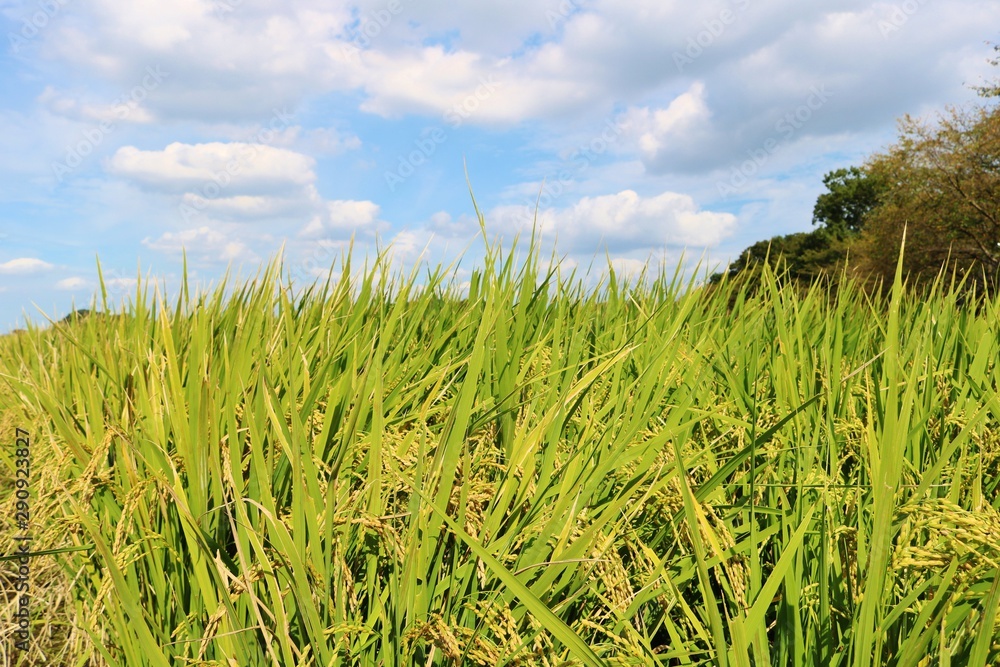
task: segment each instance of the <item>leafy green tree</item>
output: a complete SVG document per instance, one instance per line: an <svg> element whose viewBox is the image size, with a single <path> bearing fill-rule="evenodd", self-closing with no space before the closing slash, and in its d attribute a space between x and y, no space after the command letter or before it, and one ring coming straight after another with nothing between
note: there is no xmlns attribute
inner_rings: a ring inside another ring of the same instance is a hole
<svg viewBox="0 0 1000 667"><path fill-rule="evenodd" d="M881 179L857 167L852 166L846 169L840 169L827 173L822 181L829 191L818 196L813 213L813 223L821 225L841 235L848 233L858 233L863 229L865 218L877 205L885 187Z"/></svg>
<svg viewBox="0 0 1000 667"><path fill-rule="evenodd" d="M868 217L864 237L867 259L873 272L890 280L899 255L904 226L907 232L903 269L915 280L933 279L943 266L963 272L973 270L972 281L995 284L1000 266L1000 107L981 107L968 111L951 108L933 124L907 116L900 122L900 137L897 143L870 158L866 168L888 185L880 204Z"/></svg>
<svg viewBox="0 0 1000 667"><path fill-rule="evenodd" d="M816 230L780 236L758 242L745 249L726 271L732 279L742 275L747 278L756 279L761 266L765 263L789 280L806 283L822 276L833 277L847 258L850 245L849 238L822 227ZM718 272L711 277L712 284L718 283L724 275Z"/></svg>

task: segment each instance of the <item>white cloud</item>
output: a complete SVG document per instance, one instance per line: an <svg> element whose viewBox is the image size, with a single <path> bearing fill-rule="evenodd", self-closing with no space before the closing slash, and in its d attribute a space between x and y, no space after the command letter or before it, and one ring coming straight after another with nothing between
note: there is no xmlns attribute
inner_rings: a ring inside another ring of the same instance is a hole
<svg viewBox="0 0 1000 667"><path fill-rule="evenodd" d="M393 259L412 261L420 257L427 248L427 244L431 239L430 235L426 235L417 231L411 230L403 230L395 235L390 242L391 254Z"/></svg>
<svg viewBox="0 0 1000 667"><path fill-rule="evenodd" d="M27 274L52 269L53 265L36 258L16 258L0 264L0 274L11 274L15 275L22 274Z"/></svg>
<svg viewBox="0 0 1000 667"><path fill-rule="evenodd" d="M100 76L122 87L132 87L148 64L162 67L169 77L145 103L157 117L211 120L251 120L268 116L273 106L295 105L309 92L348 89L356 76L342 51L338 34L351 20L350 6L313 6L311 2L281 3L276 0L230 3L213 0L182 0L168 5L150 0L135 0L126 7L113 0L96 0L72 8L73 20L54 23L45 33L43 54Z"/></svg>
<svg viewBox="0 0 1000 667"><path fill-rule="evenodd" d="M228 234L205 225L197 228L186 229L176 233L170 232L165 233L155 240L147 238L142 241L143 245L159 251L178 255L184 249L190 253L196 253L205 260L227 262L237 260L253 260L258 258L247 245L237 238L237 233L231 229Z"/></svg>
<svg viewBox="0 0 1000 667"><path fill-rule="evenodd" d="M460 42L466 43L446 54L436 41L451 40L456 28L454 7L443 2L402 3L402 11L389 15L385 0L362 1L355 14L350 5L259 0L222 10L227 3L210 0L182 0L167 7L152 0L135 0L125 8L112 0L98 0L74 9L75 20L58 23L45 33L45 55L101 75L121 86L131 86L143 69L138 63L156 63L170 74L162 89L147 102L156 117L253 119L266 115L272 105L294 105L309 94L363 89L369 92L371 109L387 114L433 108L440 113L472 92L481 79L509 61L509 54L540 34L556 35L571 12L559 5L516 0L494 8L484 5L463 15ZM536 79L523 76L525 69L517 76L551 104L575 97L572 82L546 71ZM500 106L535 107L537 96L522 95L503 100Z"/></svg>
<svg viewBox="0 0 1000 667"><path fill-rule="evenodd" d="M373 231L386 228L384 224L379 220L380 207L372 201L344 200L327 201L323 209L319 211L301 231L300 235L306 237L315 237L328 235L332 232L339 237L349 236L351 231Z"/></svg>
<svg viewBox="0 0 1000 667"><path fill-rule="evenodd" d="M364 227L372 224L376 221L380 210L379 206L369 201L336 200L328 202L328 212L331 225L342 228L353 228Z"/></svg>
<svg viewBox="0 0 1000 667"><path fill-rule="evenodd" d="M314 187L309 185L294 196L268 196L240 195L228 197L222 196L212 196L214 190L198 193L184 193L181 198L182 217L186 220L199 215L224 221L249 222L271 219L300 219L308 216L314 211L322 207L322 201Z"/></svg>
<svg viewBox="0 0 1000 667"><path fill-rule="evenodd" d="M677 97L665 108L652 110L648 107L630 109L620 121L625 135L634 141L642 158L649 162L656 162L663 152L677 151L679 146L689 149L704 141L710 129L711 112L706 102L705 86L703 82L695 82L688 91Z"/></svg>
<svg viewBox="0 0 1000 667"><path fill-rule="evenodd" d="M56 289L63 290L72 291L84 289L90 286L90 282L80 277L70 277L59 281L55 285Z"/></svg>
<svg viewBox="0 0 1000 667"><path fill-rule="evenodd" d="M559 251L588 252L603 246L610 251L619 253L645 249L652 250L668 247L704 247L716 245L735 229L736 218L733 214L699 211L693 199L686 195L670 192L645 198L630 189L615 194L583 198L568 208L539 210L538 219L540 230L551 241L554 237ZM490 219L494 228L530 230L533 211L524 206L501 206L491 210Z"/></svg>
<svg viewBox="0 0 1000 667"><path fill-rule="evenodd" d="M439 116L452 126L468 122L491 124L512 124L525 120L568 111L599 100L600 88L587 81L568 76L559 63L551 63L541 67L508 58L492 61L473 51L446 52L441 46L430 46L415 52L367 53L364 62L367 73L363 86L368 97L360 106L361 110L392 118L407 113L422 113Z"/></svg>
<svg viewBox="0 0 1000 667"><path fill-rule="evenodd" d="M284 148L309 155L338 155L348 151L360 149L362 145L360 138L353 133L334 127L315 127L307 129L300 124L290 125L294 115L281 110L276 110L272 118L268 123L213 123L206 125L205 130L218 137L238 143L254 143L253 139L257 137L257 142L279 148Z"/></svg>
<svg viewBox="0 0 1000 667"><path fill-rule="evenodd" d="M125 7L113 0L96 0L71 9L73 19L54 23L44 34L45 54L127 90L142 79L143 68L152 62L170 75L142 104L157 118L225 122L258 120L269 115L275 105L295 108L305 99L330 93L363 93L360 109L392 117L410 113L445 114L463 105L474 106L469 122L516 123L528 120L558 120L570 112L608 114L617 105L663 107L694 80L702 80L715 97L707 102L725 139L709 146L716 162L734 137L745 136L754 144L779 111L793 103L809 85L827 83L841 91L839 111L811 131L844 130L853 115L884 123L884 111L896 115L940 93L967 59L960 51L1000 20L998 6L969 0L924 4L888 37L877 26L893 13L892 5L864 0L842 0L834 6L778 0L766 3L707 0L696 5L638 0L557 1L538 3L520 0L457 14L445 0L402 2L400 11L389 12L385 0L330 5L307 0L290 3L267 0L226 4L216 0L180 0L167 6L152 0L136 0ZM678 70L674 55L683 52L694 39L703 43L690 65ZM483 82L493 79L496 90L486 91ZM735 18L721 23L723 11Z"/></svg>
<svg viewBox="0 0 1000 667"><path fill-rule="evenodd" d="M309 156L282 148L243 142L190 144L174 142L162 150L141 150L133 146L119 148L108 163L110 173L125 177L152 190L171 193L186 192L215 192L223 189L229 197L240 194L285 193L301 189L317 180L314 172L315 160Z"/></svg>
<svg viewBox="0 0 1000 667"><path fill-rule="evenodd" d="M555 0L544 2L533 0L508 0L503 3L482 3L475 6L475 11L462 12L460 38L462 43L473 44L484 53L500 57L520 48L526 39L542 35L553 35L560 31L568 17L580 11L582 3L577 0ZM369 40L371 48L390 46L415 33L421 37L430 38L453 33L456 26L455 4L444 0L422 0L418 2L402 0L403 11ZM387 0L358 0L359 33L370 23L377 20L376 12L387 9Z"/></svg>
<svg viewBox="0 0 1000 667"><path fill-rule="evenodd" d="M202 144L186 144L175 142L160 150L142 150L129 146L119 149L109 162L107 170L147 189L176 197L178 204L178 217L190 224L196 220L213 226L199 225L184 232L168 233L149 246L163 250L173 248L181 239L192 240L196 236L221 252L224 258L231 259L242 255L246 247L223 244L216 236L227 223L270 222L272 227L299 227L303 234L314 238L324 236L349 237L354 231L373 232L385 228L385 223L379 219L379 206L369 201L341 200L325 201L316 188L315 160L311 157L288 149L259 144L214 142ZM256 232L243 232L253 237Z"/></svg>
<svg viewBox="0 0 1000 667"><path fill-rule="evenodd" d="M58 91L51 85L46 87L36 100L52 114L72 120L95 124L106 123L114 124L120 121L133 123L148 124L156 120L155 116L136 99L127 94L118 97L109 104L94 104ZM137 95L142 96L142 87Z"/></svg>

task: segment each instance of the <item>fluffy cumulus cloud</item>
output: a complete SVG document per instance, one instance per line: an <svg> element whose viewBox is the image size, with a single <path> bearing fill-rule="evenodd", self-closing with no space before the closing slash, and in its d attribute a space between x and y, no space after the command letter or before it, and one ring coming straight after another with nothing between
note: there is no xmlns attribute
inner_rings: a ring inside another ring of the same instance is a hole
<svg viewBox="0 0 1000 667"><path fill-rule="evenodd" d="M125 97L144 82L147 65L162 70L164 81L142 98L143 112L161 119L256 120L271 114L273 106L294 106L306 96L325 92L363 90L368 98L362 108L387 115L418 111L442 112L493 95L502 77L520 89L494 98L484 118L516 120L543 110L546 105L571 105L598 93L597 89L582 97L577 87L586 79L560 74L558 58L529 62L508 55L523 48L524 41L557 33L564 21L578 11L573 2L550 6L522 1L494 8L483 6L466 13L456 42L443 47L440 41L455 42L455 9L443 2L413 3L406 0L335 4L266 0L250 3L233 0L186 0L165 6L152 0L137 0L124 7L110 0L100 0L64 12L70 15L45 32L43 54L90 73L97 72ZM95 116L101 110L53 91L48 94L50 107L61 112Z"/></svg>
<svg viewBox="0 0 1000 667"><path fill-rule="evenodd" d="M0 274L14 275L29 274L52 269L53 265L37 258L23 257L25 258L16 258L0 264Z"/></svg>
<svg viewBox="0 0 1000 667"><path fill-rule="evenodd" d="M155 239L147 238L143 240L143 245L155 250L172 254L179 254L184 251L197 253L201 258L219 260L228 262L242 259L251 260L258 259L254 253L241 241L237 230L231 228L225 231L206 226L175 232L168 232Z"/></svg>
<svg viewBox="0 0 1000 667"><path fill-rule="evenodd" d="M176 198L178 218L189 224L214 220L229 222L250 222L280 219L304 221L325 205L316 190L315 159L294 151L261 144L234 142L215 142L192 145L175 142L160 150L141 150L131 146L120 148L109 161L107 171L144 189Z"/></svg>
<svg viewBox="0 0 1000 667"><path fill-rule="evenodd" d="M288 4L270 0L252 3L233 0L181 0L167 5L150 0L138 0L125 6L110 0L96 0L81 7L67 8L60 20L45 32L41 50L45 57L64 60L79 70L98 74L123 95L142 85L147 66L158 67L164 74L163 82L142 103L160 119L260 120L271 114L274 107L293 106L311 91L350 87L355 77L336 36L351 20L350 9L344 5L333 6L302 2Z"/></svg>
<svg viewBox="0 0 1000 667"><path fill-rule="evenodd" d="M164 192L187 193L202 191L224 191L226 196L267 194L279 195L301 190L315 181L315 160L307 155L266 145L235 142L214 142L194 145L174 142L162 150L143 150L130 146L121 147L110 160L109 172L127 178L148 188Z"/></svg>
<svg viewBox="0 0 1000 667"><path fill-rule="evenodd" d="M111 0L67 4L28 47L99 85L82 87L46 85L37 102L53 114L92 124L116 118L131 109L128 121L141 124L191 121L217 127L272 126L276 136L257 161L264 172L289 157L288 173L313 174L309 159L359 148L362 141L350 132L333 128L292 126L288 116L316 99L334 99L341 109L397 119L412 114L430 115L454 125L518 126L537 122L544 137L565 138L568 117L593 128L622 111L626 129L614 151L637 160L654 176L728 171L773 141L778 151L803 140L862 132L884 126L885 119L947 101L987 70L981 44L968 37L1000 22L1000 5L969 0L904 5L858 0L816 4L779 0L706 0L695 5L644 0L556 0L540 3L518 0L458 14L444 0L362 0L352 3L319 3L312 0L181 0L170 4L138 0L125 6ZM188 193L193 181L205 184L246 140L172 145L159 156L134 149L114 155L113 167L152 187L170 162L174 172L165 180ZM294 201L235 200L210 202L219 217L229 219L294 209ZM263 196L250 172L229 189L230 196ZM82 91L101 89L100 99ZM185 158L201 166L185 169Z"/></svg>
<svg viewBox="0 0 1000 667"><path fill-rule="evenodd" d="M197 248L203 256L225 261L254 258L253 240L263 241L271 236L263 231L241 229L240 225L279 221L285 228L311 238L346 238L357 232L374 232L385 227L379 216L379 206L370 201L326 200L316 190L315 158L285 148L240 142L192 144L175 142L160 150L143 150L130 146L119 149L109 161L107 171L144 189L172 197L177 203L177 218L190 227L143 240L146 247L163 252L179 252L182 247Z"/></svg>
<svg viewBox="0 0 1000 667"><path fill-rule="evenodd" d="M736 217L731 214L699 210L693 199L686 195L670 192L645 198L630 189L615 194L582 198L573 205L562 209L549 208L538 213L538 226L544 237L556 241L558 249L578 253L586 253L605 248L613 252L653 251L658 249L716 245L735 229ZM533 222L533 211L523 206L501 206L491 211L490 219L496 227L529 230Z"/></svg>
<svg viewBox="0 0 1000 667"><path fill-rule="evenodd" d="M339 237L349 235L353 231L359 231L363 232L376 229L381 227L379 217L380 207L371 201L339 200L325 202L324 208L310 220L300 234L305 237L312 237L329 236L332 231Z"/></svg>
<svg viewBox="0 0 1000 667"><path fill-rule="evenodd" d="M494 57L502 57L521 48L526 40L560 33L568 18L582 11L580 0L554 0L550 2L538 2L534 0L509 0L504 3L483 3L474 7L475 11L463 11L461 21L456 23L456 9L454 3L443 0L399 0L396 4L385 0L358 0L354 19L344 32L356 45L368 48L386 47L411 34L414 25L419 26L419 34L428 37L455 35L461 43L476 45L477 50Z"/></svg>
<svg viewBox="0 0 1000 667"><path fill-rule="evenodd" d="M963 84L987 74L982 48L963 45L958 35L979 33L983 21L1000 21L1000 7L963 2L964 9L933 3L913 3L904 10L899 4L843 0L834 6L793 4L776 0L768 3L705 3L677 23L685 27L665 41L671 45L671 83L695 82L684 94L670 93L659 103L629 109L634 131L629 137L648 170L655 174L703 172L733 167L767 144L775 144L772 153L818 137L856 136L885 126L885 120L968 96ZM688 132L673 131L686 116L692 124Z"/></svg>
<svg viewBox="0 0 1000 667"><path fill-rule="evenodd" d="M142 83L116 98L109 103L96 103L82 97L60 91L51 85L47 86L37 98L37 102L49 113L72 120L102 125L105 131L111 131L118 122L145 124L153 123L157 118L142 103L159 86L165 75L159 69L149 68L142 78Z"/></svg>
<svg viewBox="0 0 1000 667"><path fill-rule="evenodd" d="M75 276L60 280L55 284L56 289L67 291L75 291L89 287L90 283L82 277Z"/></svg>
<svg viewBox="0 0 1000 667"><path fill-rule="evenodd" d="M159 67L164 79L140 101L144 112L163 119L261 120L283 105L291 108L316 93L361 92L360 109L389 117L418 112L471 122L512 124L530 120L555 120L571 112L610 111L617 101L648 111L648 131L640 133L640 149L653 165L665 169L656 138L691 114L712 111L719 140L710 142L712 152L722 152L723 139L755 139L789 109L794 110L813 85L826 85L837 94L837 107L810 127L809 132L842 131L850 119L882 106L902 111L940 90L945 78L970 68L972 50L955 52L955 37L1000 21L1000 9L987 3L959 0L962 10L924 1L908 12L893 4L846 0L827 5L791 1L709 0L695 5L638 0L566 0L536 3L520 0L495 7L483 5L456 18L453 6L442 1L378 0L330 4L305 1L184 0L167 5L150 0L137 0L126 7L111 0L99 0L70 10L43 35L44 54L101 75L125 97L146 84L148 67ZM95 117L108 112L49 92L53 108ZM690 88L689 98L676 97Z"/></svg>
<svg viewBox="0 0 1000 667"><path fill-rule="evenodd" d="M396 117L408 112L442 117L451 127L470 122L488 125L512 125L522 121L561 115L601 102L602 87L584 77L569 76L558 57L553 62L506 59L488 59L476 52L464 50L449 52L440 46L431 46L414 53L372 53L366 57L364 90L367 96L360 109L388 117Z"/></svg>
<svg viewBox="0 0 1000 667"><path fill-rule="evenodd" d="M627 140L631 142L647 165L659 163L666 156L675 156L680 152L690 152L705 153L705 144L712 140L711 111L707 105L705 83L698 81L663 108L635 107L628 110L618 122Z"/></svg>

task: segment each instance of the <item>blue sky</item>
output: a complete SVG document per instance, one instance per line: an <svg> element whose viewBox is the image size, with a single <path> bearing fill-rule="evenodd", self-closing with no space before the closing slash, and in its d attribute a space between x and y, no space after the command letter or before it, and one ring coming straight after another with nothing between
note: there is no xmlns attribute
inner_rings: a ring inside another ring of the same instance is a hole
<svg viewBox="0 0 1000 667"><path fill-rule="evenodd" d="M619 269L632 273L649 260L675 267L681 257L724 263L757 239L811 229L811 212L825 172L860 162L895 139L896 119L906 113L923 116L978 99L971 89L1000 75L987 61L1000 34L1000 3L959 0L793 2L789 0L654 1L650 0L512 0L504 3L374 0L356 3L259 0L133 0L0 0L5 45L0 60L0 328L4 330L89 303L96 287L98 256L115 300L129 295L138 269L175 287L186 248L192 280L209 285L229 268L248 276L283 246L286 268L299 283L322 273L354 237L356 258L391 244L393 261L405 270L418 261L450 263L468 248L457 277L466 276L483 252L463 164L492 237L530 233L536 197L544 248L555 248L568 269L609 255Z"/></svg>

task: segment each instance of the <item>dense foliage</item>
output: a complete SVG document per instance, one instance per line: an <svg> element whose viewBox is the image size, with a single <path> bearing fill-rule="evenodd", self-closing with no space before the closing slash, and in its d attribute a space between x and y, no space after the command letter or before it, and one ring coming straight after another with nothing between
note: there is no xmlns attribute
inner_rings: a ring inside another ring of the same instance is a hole
<svg viewBox="0 0 1000 667"><path fill-rule="evenodd" d="M905 272L916 280L929 281L943 267L963 272L973 271L973 280L981 285L995 286L1000 268L1000 106L966 112L956 109L939 118L935 126L907 117L901 121L901 138L895 145L869 159L868 171L890 183L878 206L868 217L866 233L868 263L876 275L890 277L899 256L904 226L908 239L904 262Z"/></svg>
<svg viewBox="0 0 1000 667"><path fill-rule="evenodd" d="M820 224L824 229L839 235L860 233L864 228L866 218L880 203L886 189L885 179L855 167L839 169L829 173L822 179L827 191L819 196L814 207L813 224Z"/></svg>

